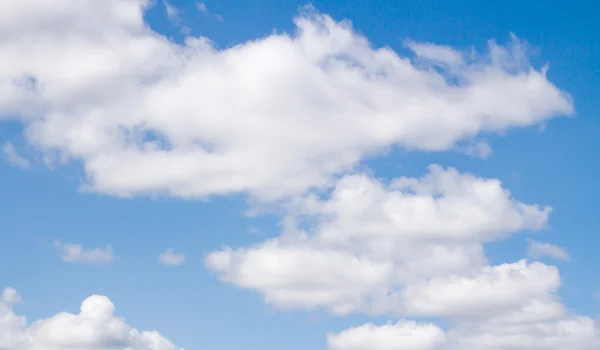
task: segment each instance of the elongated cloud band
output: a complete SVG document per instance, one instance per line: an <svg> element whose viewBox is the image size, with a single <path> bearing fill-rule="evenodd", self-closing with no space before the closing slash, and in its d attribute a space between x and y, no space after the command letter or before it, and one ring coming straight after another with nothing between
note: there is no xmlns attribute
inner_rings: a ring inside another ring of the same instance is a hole
<svg viewBox="0 0 600 350"><path fill-rule="evenodd" d="M331 186L332 176L352 169L363 159L394 145L410 149L439 151L452 149L458 142L467 141L484 132L497 132L534 125L574 111L569 97L549 82L544 71L529 66L526 47L515 38L506 48L490 42L488 52L475 55L428 43L407 42L414 55L404 58L389 48L375 48L346 22L337 22L309 7L294 19L296 30L294 34L275 34L225 49L217 49L204 37L188 37L182 46L152 31L142 19L147 0L81 0L74 6L70 0L37 1L23 0L16 6L5 6L0 16L0 40L3 63L0 69L0 117L22 120L28 141L47 155L59 160L74 159L82 162L89 190L121 196L157 193L186 198L243 192L267 201L301 193L310 188Z"/></svg>

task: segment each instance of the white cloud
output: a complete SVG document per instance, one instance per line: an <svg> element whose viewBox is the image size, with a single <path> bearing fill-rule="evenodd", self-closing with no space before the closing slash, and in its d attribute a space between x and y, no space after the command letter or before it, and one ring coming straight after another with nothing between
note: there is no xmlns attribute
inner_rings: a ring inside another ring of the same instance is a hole
<svg viewBox="0 0 600 350"><path fill-rule="evenodd" d="M373 324L366 324L358 327L345 330L338 334L328 334L327 341L329 350L395 350L399 349L408 350L430 350L439 349L445 342L445 332L440 328L433 324L422 324L412 321L402 321L395 324L389 324L382 326L377 326Z"/></svg>
<svg viewBox="0 0 600 350"><path fill-rule="evenodd" d="M197 10L205 15L211 15L210 11L208 9L205 3L201 2L200 2L196 4L196 6ZM222 21L225 19L219 14L212 14L218 21Z"/></svg>
<svg viewBox="0 0 600 350"><path fill-rule="evenodd" d="M435 277L426 281L408 286L399 292L407 310L412 315L441 316L464 319L472 317L476 318L487 317L491 314L501 314L509 310L518 310L529 304L531 300L552 299L552 293L556 291L560 284L560 277L557 268L536 262L528 265L524 260L515 263L486 267L476 270L473 274L454 275L443 277Z"/></svg>
<svg viewBox="0 0 600 350"><path fill-rule="evenodd" d="M177 252L173 249L168 249L160 254L159 255L159 262L165 265L172 266L182 265L185 261L185 254L180 252Z"/></svg>
<svg viewBox="0 0 600 350"><path fill-rule="evenodd" d="M165 9L167 13L168 18L172 20L179 20L179 10L168 2L169 1L163 0L163 3L165 7Z"/></svg>
<svg viewBox="0 0 600 350"><path fill-rule="evenodd" d="M482 244L525 230L536 230L545 226L550 209L521 203L510 196L497 180L481 178L432 165L428 174L420 178L397 178L387 185L362 175L352 175L341 178L325 200L312 195L291 205L292 217L286 218L282 236L251 247L234 250L229 248L209 254L206 259L206 266L217 273L223 281L261 292L267 302L281 308L308 309L321 307L338 314L357 312L380 313L397 313L409 315L457 315L468 310L469 302L476 308L518 306L521 296L534 296L554 290L560 281L556 269L537 263L528 265L523 262L492 267L487 266ZM309 228L303 230L294 225L294 221L309 222Z"/></svg>
<svg viewBox="0 0 600 350"><path fill-rule="evenodd" d="M181 11L166 0L163 0L163 5L164 5L168 20L175 26L180 28L180 32L186 36L191 33L191 28L185 25L183 19L181 15Z"/></svg>
<svg viewBox="0 0 600 350"><path fill-rule="evenodd" d="M569 253L565 249L550 243L543 242L539 242L534 240L529 240L529 246L527 254L530 258L537 259L544 257L549 257L558 260L569 261Z"/></svg>
<svg viewBox="0 0 600 350"><path fill-rule="evenodd" d="M0 349L23 350L93 349L114 350L175 350L179 349L168 340L155 331L147 331L141 332L126 324L122 318L114 316L115 306L106 296L94 295L89 297L82 302L80 312L76 314L62 312L46 319L40 319L28 325L24 317L15 314L12 308L15 299L20 300L17 292L7 287L3 292L4 298L0 300ZM12 299L5 296L11 295Z"/></svg>
<svg viewBox="0 0 600 350"><path fill-rule="evenodd" d="M504 189L499 180L480 178L468 173L462 174L453 168L445 169L437 165L430 165L428 169L428 173L420 178L402 177L392 180L389 186L364 175L351 175L344 177L338 181L328 200L323 201L310 196L303 205L300 212L312 215L325 215L327 219L323 220L320 228L324 240L344 240L350 237L357 239L365 238L383 238L403 240L470 240L478 242L488 242L522 230L539 230L546 225L551 208L524 204L514 199L508 190Z"/></svg>
<svg viewBox="0 0 600 350"><path fill-rule="evenodd" d="M286 309L301 308L329 307L335 313L344 314L355 309L365 296L373 294L379 286L387 284L392 275L394 266L389 262L380 262L367 258L357 257L353 254L329 249L322 249L296 244L290 247L281 246L276 240L254 248L235 251L227 250L213 253L208 256L206 262L207 267L220 273L223 281L235 284L244 288L259 290L263 293L267 302Z"/></svg>
<svg viewBox="0 0 600 350"><path fill-rule="evenodd" d="M181 25L181 17L178 9L169 2L167 0L163 0L163 4L165 7L165 11L167 11L167 17L171 23L172 23L177 26Z"/></svg>
<svg viewBox="0 0 600 350"><path fill-rule="evenodd" d="M491 315L487 320L479 320L475 322L463 322L456 324L447 331L448 344L441 349L457 350L478 349L520 350L525 349L540 350L573 349L591 350L600 348L600 330L596 322L589 317L576 315L567 312L563 306L556 302L546 302L534 301L516 313L500 316Z"/></svg>
<svg viewBox="0 0 600 350"><path fill-rule="evenodd" d="M446 329L432 323L421 323L405 320L381 326L367 324L327 335L329 350L378 350L405 349L468 350L550 350L566 348L590 350L599 348L600 338L598 327L591 318L569 313L556 294L562 281L557 267L525 260L497 265L489 265L482 244L506 237L515 232L541 229L546 225L550 208L524 204L513 198L498 180L481 178L432 165L422 178L398 178L386 184L363 175L351 175L341 178L331 192L323 197L309 195L288 205L291 216L284 218L281 236L253 246L236 250L228 248L208 254L205 265L225 282L260 292L266 302L281 309L324 309L335 314L365 313L369 315L391 315L404 318L417 317L444 320Z"/></svg>
<svg viewBox="0 0 600 350"><path fill-rule="evenodd" d="M24 0L4 6L0 14L0 53L4 63L0 69L0 114L5 118L19 115L28 141L44 153L58 152L64 157L81 161L89 190L120 196L159 194L189 198L244 192L267 201L301 193L312 187L329 187L334 175L350 171L363 159L395 145L409 149L437 151L453 149L458 142L469 141L483 132L493 133L537 124L574 111L569 98L546 79L545 72L532 68L522 56L517 39L506 48L490 42L488 52L459 61L465 55L449 47L411 44L419 58L403 57L388 48L374 48L346 22L338 22L309 8L295 18L296 32L290 35L278 33L219 50L205 38L190 38L181 46L150 30L142 16L148 1L134 0L54 0L50 1ZM453 66L439 69L428 65L451 61Z"/></svg>
<svg viewBox="0 0 600 350"><path fill-rule="evenodd" d="M346 330L339 333L328 335L328 345L330 350L392 350L397 349L442 350L551 350L563 349L596 350L600 345L600 334L596 323L588 317L563 315L554 319L548 319L527 323L510 323L500 324L492 322L474 323L465 323L452 327L446 332L434 324L405 321L379 326L368 324Z"/></svg>
<svg viewBox="0 0 600 350"><path fill-rule="evenodd" d="M55 246L61 254L61 257L64 262L75 263L98 264L111 262L114 259L112 247L108 245L104 248L97 248L85 249L81 244L63 243L55 240Z"/></svg>
<svg viewBox="0 0 600 350"><path fill-rule="evenodd" d="M588 317L576 316L555 321L516 325L511 325L504 327L493 325L489 328L481 327L472 327L456 330L454 335L456 343L451 349L479 349L520 350L524 349L539 350L573 349L590 350L598 349L600 345L600 334L596 323Z"/></svg>
<svg viewBox="0 0 600 350"><path fill-rule="evenodd" d="M2 147L2 152L5 159L8 163L16 167L20 168L25 169L30 167L30 162L19 154L13 144L7 141Z"/></svg>
<svg viewBox="0 0 600 350"><path fill-rule="evenodd" d="M17 291L13 288L9 287L5 287L2 294L2 299L4 302L13 304L15 303L19 303L22 301L20 296Z"/></svg>
<svg viewBox="0 0 600 350"><path fill-rule="evenodd" d="M482 158L484 159L488 157L492 154L492 150L488 143L486 142L475 142L468 144L464 149L464 153L471 156L476 157Z"/></svg>

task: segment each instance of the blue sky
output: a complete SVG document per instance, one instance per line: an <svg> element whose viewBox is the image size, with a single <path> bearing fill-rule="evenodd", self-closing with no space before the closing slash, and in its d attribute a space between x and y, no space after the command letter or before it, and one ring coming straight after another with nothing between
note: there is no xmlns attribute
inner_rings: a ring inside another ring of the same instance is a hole
<svg viewBox="0 0 600 350"><path fill-rule="evenodd" d="M536 260L560 270L561 286L557 293L571 313L597 318L600 283L596 277L599 222L596 218L600 157L593 156L600 145L600 106L595 94L600 88L599 28L595 16L600 7L598 3L557 1L544 3L508 1L496 4L466 1L371 2L313 1L314 10L337 21L346 20L375 47L387 46L403 57L415 57L406 45L407 40L451 47L458 52L487 51L488 40L495 39L502 48L511 46L511 32L529 46L528 59L536 72L548 63L547 83L571 95L575 112L567 118L564 106L546 85L523 92L522 105L503 106L502 95L493 95L501 102L485 105L479 119L495 113L493 108L523 109L518 118L536 114L534 122L507 122L505 131L478 129L473 135L458 129L451 143L430 151L427 146L444 136L426 130L413 141L401 140L348 145L361 150L360 160L337 164L345 170L314 175L311 168L298 170L298 179L288 173L288 162L268 173L278 153L253 165L266 170L247 176L263 176L255 187L228 183L213 190L176 182L142 188L120 180L132 177L127 161L112 169L104 168L97 150L88 150L86 141L70 139L69 125L93 119L56 118L56 128L45 133L41 120L49 122L62 97L12 104L0 99L0 138L5 156L0 165L0 233L0 288L13 287L24 301L11 307L32 322L65 311L77 314L82 300L94 294L107 296L116 306L116 314L137 330L157 330L177 346L187 349L327 349L327 335L370 322L380 325L402 319L413 319L442 326L466 321L459 317L408 311L368 312L359 310L339 315L324 304L311 308L266 301L275 292L242 276L246 267L210 267L207 256L226 248L254 247L279 235L291 201L313 190L300 186L283 194L272 182L289 175L299 183L320 186L319 198L324 201L337 182L323 184L321 175L334 179L358 172L386 182L402 176L421 178L432 163L488 179L498 179L516 201L553 207L541 230L525 224L505 230L506 240L482 240L490 267L527 258L530 240L550 243L568 252L568 262L545 255ZM295 33L294 21L306 3L291 1L206 1L203 8L193 1L170 0L171 16L162 2L145 9L144 20L155 34L182 46L186 36L208 37L218 51L259 41L275 33ZM97 258L68 260L55 241L91 249L112 246L111 262L99 262ZM219 108L196 113L192 106L168 114L159 122L153 119L147 123L166 127L178 119L178 112L198 121ZM243 102L255 95L231 95L221 107L252 119ZM159 263L159 254L170 248L185 254L185 262L174 267ZM488 142L491 152L487 158L469 155L463 150L472 140ZM175 172L189 171L175 163L151 162L135 174L166 172L165 163ZM131 111L127 103L97 109L121 122ZM185 106L204 103L203 96L188 90L172 95L187 99ZM39 22L56 14L50 9L32 19ZM13 79L8 68L0 70L0 81ZM34 54L48 54L46 63L54 64L52 53L42 48ZM62 152L69 161L43 161ZM254 217L247 210L268 207L267 212ZM345 347L340 341L333 350L359 350L361 346ZM206 132L206 140L223 130L217 127ZM274 100L286 100L274 90L267 90ZM300 154L311 148L296 147L289 154ZM49 89L61 90L62 84L47 82ZM208 84L217 78L207 75L199 84ZM110 27L109 15L97 17ZM232 174L246 182L246 172ZM192 162L202 169L205 165L198 158ZM14 33L27 32L15 23ZM315 233L322 228L315 215ZM333 146L322 157L339 151ZM74 98L64 105L79 106ZM36 1L25 1L25 11ZM116 7L127 0L112 0ZM22 72L35 71L35 63ZM55 0L56 9L66 2ZM287 116L284 112L280 118L285 125ZM93 190L81 189L86 182ZM516 345L505 349L527 349ZM298 80L281 80L293 85ZM35 77L43 85L44 76ZM13 16L26 15L15 10ZM255 69L249 64L251 78Z"/></svg>

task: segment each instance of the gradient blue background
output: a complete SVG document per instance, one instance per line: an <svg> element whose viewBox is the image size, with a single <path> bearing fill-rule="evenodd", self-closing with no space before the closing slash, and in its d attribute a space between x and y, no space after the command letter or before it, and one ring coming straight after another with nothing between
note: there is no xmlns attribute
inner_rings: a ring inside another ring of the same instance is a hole
<svg viewBox="0 0 600 350"><path fill-rule="evenodd" d="M191 349L236 350L240 349L289 350L325 349L325 333L357 325L368 319L360 317L341 319L318 313L287 313L268 309L256 294L221 284L203 268L203 254L225 245L241 246L261 241L277 233L276 217L245 218L241 215L246 207L243 197L220 198L205 202L141 199L125 200L77 192L83 174L77 163L51 170L40 164L24 171L0 161L0 286L12 286L20 292L26 302L16 310L32 320L66 310L76 313L83 298L95 293L108 295L117 307L117 313L138 329L156 329L180 346ZM405 38L464 48L484 48L489 38L505 44L511 31L537 49L532 61L538 66L550 62L549 80L572 94L577 111L575 118L563 118L551 121L541 133L538 127L510 132L506 135L488 137L494 153L485 160L450 153L438 154L394 152L389 157L367 162L380 177L423 174L427 164L437 163L482 176L499 178L520 201L553 206L549 230L538 234L534 238L564 246L571 254L571 262L558 263L563 279L561 295L571 309L595 317L598 311L596 293L600 288L598 255L600 222L598 210L600 163L600 121L598 117L600 82L600 1L442 1L421 0L360 2L338 1L314 1L316 9L337 19L347 19L376 46L388 45L401 52ZM235 0L205 1L208 10L223 17L224 21L198 13L193 1L171 0L171 4L180 9L182 19L194 35L207 36L222 48L267 35L274 30L293 31L293 18L305 2L274 0ZM70 265L62 262L52 245L54 238L91 247L112 244L118 260L106 266ZM517 235L507 241L487 246L492 263L518 260L526 255L526 235ZM182 40L181 31L167 20L164 7L159 4L147 12L147 20L154 29L177 40ZM157 263L157 254L170 246L187 254L186 265L169 269ZM0 123L0 141L23 145L19 124Z"/></svg>

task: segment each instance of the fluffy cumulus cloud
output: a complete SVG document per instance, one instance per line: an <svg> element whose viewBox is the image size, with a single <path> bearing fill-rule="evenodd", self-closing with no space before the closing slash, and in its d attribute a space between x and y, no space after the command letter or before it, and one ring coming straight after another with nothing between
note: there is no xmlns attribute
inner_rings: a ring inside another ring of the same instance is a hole
<svg viewBox="0 0 600 350"><path fill-rule="evenodd" d="M405 58L389 48L375 48L346 22L339 22L308 7L293 20L297 28L293 34L279 33L224 49L216 49L206 37L188 37L184 44L177 44L148 28L142 15L150 0L51 0L24 0L1 5L0 54L4 60L0 72L0 116L22 121L28 141L47 156L52 156L58 161L79 160L84 169L89 190L123 196L157 193L188 198L242 192L267 200L300 193L309 188L329 186L334 175L354 168L362 159L395 145L415 150L447 150L484 132L495 132L534 125L574 111L569 97L548 81L544 70L537 70L527 63L527 49L515 38L506 48L490 42L487 52L474 54L428 43L406 43L414 54Z"/></svg>
<svg viewBox="0 0 600 350"><path fill-rule="evenodd" d="M422 350L469 350L473 349L496 350L544 350L573 349L590 350L597 349L600 345L598 328L595 322L588 317L563 315L562 318L533 322L498 323L493 321L476 324L471 323L463 324L451 329L447 332L432 323L418 323L411 321L402 321L397 323L378 326L371 324L367 324L337 333L328 334L328 346L330 350L392 350L399 349Z"/></svg>
<svg viewBox="0 0 600 350"><path fill-rule="evenodd" d="M588 317L571 314L562 304L556 293L561 283L558 268L540 262L523 260L495 265L488 264L483 245L519 232L539 230L547 224L551 208L517 201L496 179L486 179L433 165L421 178L401 177L385 183L363 175L350 175L340 179L327 196L308 195L291 203L281 236L250 247L237 249L227 248L210 253L205 264L225 282L259 292L269 304L282 309L324 309L335 314L365 313L371 315L387 315L405 318L415 317L442 318L449 324L444 329L434 324L405 321L380 326L369 324L328 335L328 343L331 350L440 349L447 350L490 349L498 350L578 348L594 349L600 346L597 324Z"/></svg>
<svg viewBox="0 0 600 350"><path fill-rule="evenodd" d="M493 267L488 267L482 244L524 230L538 230L546 224L550 208L518 202L497 180L481 178L433 165L422 178L398 178L386 184L363 175L350 175L341 179L326 199L309 195L291 205L289 222L309 223L307 230L300 225L288 224L282 236L251 247L234 250L229 248L209 254L206 259L207 266L217 272L224 281L261 292L267 301L283 308L305 308L324 307L340 314L361 311L380 313L392 312L428 315L437 313L452 314L465 311L464 306L470 302L476 310L500 302L496 297L506 292L507 303L516 302L522 292L534 293L556 287L559 279L555 269L538 264L516 263ZM448 308L446 313L439 308Z"/></svg>
<svg viewBox="0 0 600 350"><path fill-rule="evenodd" d="M465 317L487 317L490 313L503 312L503 310L519 308L533 299L549 297L548 293L553 292L558 288L560 281L557 269L540 263L527 264L523 261L515 263L483 268L473 274L453 275L446 277L434 277L425 282L407 286L401 293L403 299L407 300L407 308L411 314L436 316Z"/></svg>
<svg viewBox="0 0 600 350"><path fill-rule="evenodd" d="M25 350L97 349L108 350L175 350L180 349L155 331L147 331L141 332L126 324L123 319L114 315L115 307L111 301L104 296L94 295L84 300L78 314L74 314L63 312L46 319L40 319L28 325L24 317L16 314L13 309L14 304L20 302L20 296L13 288L5 288L0 303L0 349Z"/></svg>

